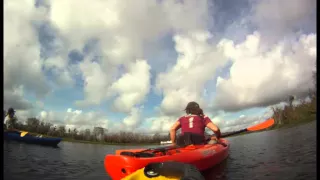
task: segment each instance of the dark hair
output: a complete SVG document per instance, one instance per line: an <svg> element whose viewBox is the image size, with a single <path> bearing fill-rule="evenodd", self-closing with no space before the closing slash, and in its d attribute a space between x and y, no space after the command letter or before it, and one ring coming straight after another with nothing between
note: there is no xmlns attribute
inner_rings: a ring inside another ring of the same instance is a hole
<svg viewBox="0 0 320 180"><path fill-rule="evenodd" d="M201 116L203 115L203 111L200 107L198 103L194 102L189 102L186 107L185 110L187 114L192 114Z"/></svg>
<svg viewBox="0 0 320 180"><path fill-rule="evenodd" d="M12 108L9 108L7 113L10 114L14 114L15 112L16 111Z"/></svg>
<svg viewBox="0 0 320 180"><path fill-rule="evenodd" d="M201 116L204 116L203 110L200 108L199 109L199 114L197 115Z"/></svg>

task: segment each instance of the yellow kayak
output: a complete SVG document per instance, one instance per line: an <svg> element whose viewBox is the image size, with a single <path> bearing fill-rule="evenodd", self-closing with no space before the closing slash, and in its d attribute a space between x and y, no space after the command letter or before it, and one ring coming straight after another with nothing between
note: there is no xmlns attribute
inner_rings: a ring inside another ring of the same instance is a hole
<svg viewBox="0 0 320 180"><path fill-rule="evenodd" d="M177 162L169 161L171 162L155 163L151 163L147 165L147 166L143 168L138 170L122 179L123 180L151 180L149 179L156 180L178 180L182 179L182 178L186 180L189 179L204 180L204 178L202 175L194 165Z"/></svg>
<svg viewBox="0 0 320 180"><path fill-rule="evenodd" d="M20 136L23 137L27 134L29 133L25 131L19 131L21 132Z"/></svg>
<svg viewBox="0 0 320 180"><path fill-rule="evenodd" d="M169 176L165 176L159 175L160 176L150 178L145 175L144 172L145 168L141 168L143 169L140 169L126 177L121 180L151 180L149 179L156 180L179 180L182 178L180 177Z"/></svg>

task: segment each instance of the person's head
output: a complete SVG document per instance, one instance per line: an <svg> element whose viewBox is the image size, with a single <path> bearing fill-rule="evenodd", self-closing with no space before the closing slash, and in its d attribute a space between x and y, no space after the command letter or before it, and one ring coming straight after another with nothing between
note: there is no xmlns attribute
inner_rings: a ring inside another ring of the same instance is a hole
<svg viewBox="0 0 320 180"><path fill-rule="evenodd" d="M15 110L13 108L9 108L7 114L8 112L9 117L13 117L15 113Z"/></svg>
<svg viewBox="0 0 320 180"><path fill-rule="evenodd" d="M203 111L200 107L199 104L193 101L191 102L189 102L186 107L185 110L187 114L202 115L203 115Z"/></svg>

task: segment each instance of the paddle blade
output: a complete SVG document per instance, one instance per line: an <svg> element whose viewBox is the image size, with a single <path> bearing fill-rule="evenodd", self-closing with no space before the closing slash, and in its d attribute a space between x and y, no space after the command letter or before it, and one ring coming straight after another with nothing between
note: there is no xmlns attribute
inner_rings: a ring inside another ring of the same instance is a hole
<svg viewBox="0 0 320 180"><path fill-rule="evenodd" d="M255 125L246 129L249 131L257 131L265 129L271 127L273 125L274 125L275 122L273 118L271 118L267 120L262 123Z"/></svg>

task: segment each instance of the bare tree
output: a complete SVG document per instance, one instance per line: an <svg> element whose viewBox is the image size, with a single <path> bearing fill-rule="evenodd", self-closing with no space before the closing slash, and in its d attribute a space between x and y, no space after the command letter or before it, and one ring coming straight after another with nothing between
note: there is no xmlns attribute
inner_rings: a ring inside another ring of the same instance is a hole
<svg viewBox="0 0 320 180"><path fill-rule="evenodd" d="M66 130L64 125L61 125L58 127L58 131L61 137L65 136Z"/></svg>

